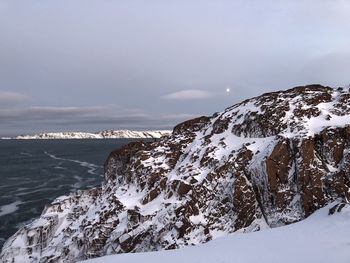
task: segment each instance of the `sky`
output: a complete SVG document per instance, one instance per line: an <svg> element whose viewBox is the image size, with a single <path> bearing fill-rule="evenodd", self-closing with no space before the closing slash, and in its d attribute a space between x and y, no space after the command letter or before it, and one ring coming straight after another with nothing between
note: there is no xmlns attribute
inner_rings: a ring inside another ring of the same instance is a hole
<svg viewBox="0 0 350 263"><path fill-rule="evenodd" d="M264 93L312 83L318 83L335 87L344 86L350 84L350 1L344 0L288 0L282 1L222 0L27 0L0 0L0 136L53 131L98 131L106 129L132 129L136 130L167 129L184 120L220 111L244 99Z"/></svg>

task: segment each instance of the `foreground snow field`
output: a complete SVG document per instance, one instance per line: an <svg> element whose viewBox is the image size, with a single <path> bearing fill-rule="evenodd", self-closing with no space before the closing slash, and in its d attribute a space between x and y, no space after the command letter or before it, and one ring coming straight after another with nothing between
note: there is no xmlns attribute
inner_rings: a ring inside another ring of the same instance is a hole
<svg viewBox="0 0 350 263"><path fill-rule="evenodd" d="M339 213L337 212L333 215L329 215L329 209L335 204L332 204L316 212L308 218L300 222L290 225L272 229L264 230L258 232L243 234L234 234L224 237L218 239L205 244L177 250L145 253L125 254L104 257L91 260L83 261L85 263L114 263L118 262L129 263L177 263L181 262L196 263L251 263L255 262L264 263L331 263L346 263L350 262L350 205L348 205Z"/></svg>

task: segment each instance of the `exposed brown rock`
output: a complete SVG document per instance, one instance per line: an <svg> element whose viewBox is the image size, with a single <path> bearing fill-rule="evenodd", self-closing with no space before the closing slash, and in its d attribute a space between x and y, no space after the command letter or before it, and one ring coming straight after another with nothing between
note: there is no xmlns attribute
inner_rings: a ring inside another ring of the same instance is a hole
<svg viewBox="0 0 350 263"><path fill-rule="evenodd" d="M286 195L290 194L287 190L290 188L288 184L289 182L289 175L292 167L292 155L291 150L288 139L281 139L276 145L271 154L266 161L266 168L268 179L270 191L271 198L276 206L279 210L283 210L283 209L290 198Z"/></svg>
<svg viewBox="0 0 350 263"><path fill-rule="evenodd" d="M233 202L234 210L237 216L237 220L235 222L235 229L239 229L247 227L251 224L255 217L257 212L257 205L254 191L247 178L242 174L240 173L235 176L233 196Z"/></svg>
<svg viewBox="0 0 350 263"><path fill-rule="evenodd" d="M184 196L185 195L192 189L191 185L188 184L182 181L176 180L175 179L172 183L172 189L177 192L180 196Z"/></svg>

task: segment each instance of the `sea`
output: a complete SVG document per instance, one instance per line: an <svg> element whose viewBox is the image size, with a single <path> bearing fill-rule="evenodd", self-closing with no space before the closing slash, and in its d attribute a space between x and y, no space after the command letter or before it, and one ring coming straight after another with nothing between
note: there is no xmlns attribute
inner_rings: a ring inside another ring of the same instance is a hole
<svg viewBox="0 0 350 263"><path fill-rule="evenodd" d="M0 251L6 239L12 235L21 227L31 222L40 215L46 205L51 203L57 197L71 193L81 189L86 189L98 186L102 184L104 170L103 165L110 152L134 140L128 139L111 139L87 140L0 140Z"/></svg>

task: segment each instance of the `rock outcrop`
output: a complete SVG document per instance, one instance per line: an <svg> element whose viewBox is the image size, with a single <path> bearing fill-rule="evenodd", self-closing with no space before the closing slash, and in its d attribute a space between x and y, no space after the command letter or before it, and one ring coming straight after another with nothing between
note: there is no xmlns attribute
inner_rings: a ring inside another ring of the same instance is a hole
<svg viewBox="0 0 350 263"><path fill-rule="evenodd" d="M292 223L304 219L316 210L337 199L350 200L350 91L343 89L334 89L317 85L312 85L267 94L242 102L210 117L202 117L177 125L171 136L152 143L135 142L111 153L105 165L105 183L99 188L79 192L59 198L46 208L40 218L20 230L5 243L1 256L2 262L16 262L20 257L25 262L68 262L110 254L171 249L202 243L226 234L236 232L248 232Z"/></svg>

